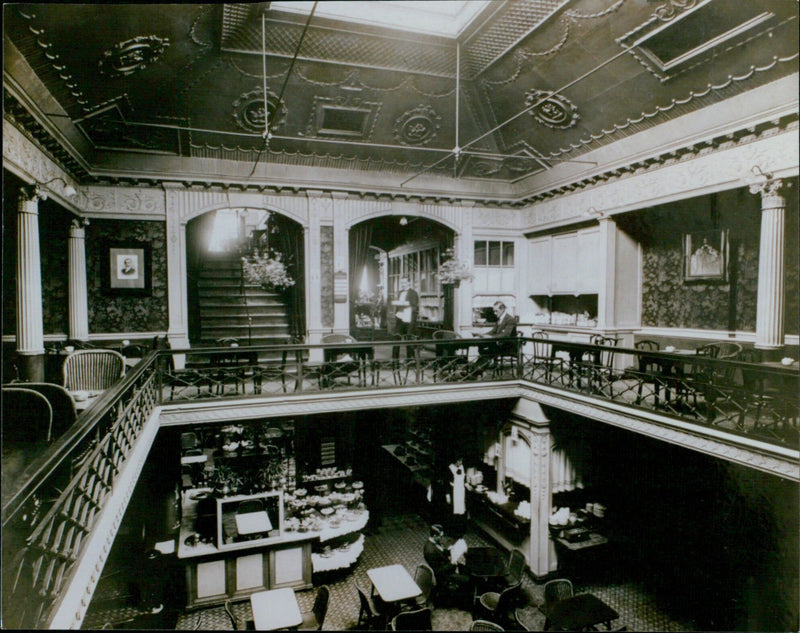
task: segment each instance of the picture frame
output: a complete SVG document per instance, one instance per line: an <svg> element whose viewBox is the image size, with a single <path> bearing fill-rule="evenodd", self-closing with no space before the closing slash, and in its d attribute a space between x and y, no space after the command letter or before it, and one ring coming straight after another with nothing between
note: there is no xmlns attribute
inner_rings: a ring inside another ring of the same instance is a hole
<svg viewBox="0 0 800 633"><path fill-rule="evenodd" d="M727 228L714 230L693 232L684 234L684 266L683 277L685 283L726 283L728 279L729 249L729 237Z"/></svg>
<svg viewBox="0 0 800 633"><path fill-rule="evenodd" d="M149 243L143 242L129 241L125 242L107 242L103 248L103 289L105 294L120 296L149 296L152 290L151 261L151 248Z"/></svg>

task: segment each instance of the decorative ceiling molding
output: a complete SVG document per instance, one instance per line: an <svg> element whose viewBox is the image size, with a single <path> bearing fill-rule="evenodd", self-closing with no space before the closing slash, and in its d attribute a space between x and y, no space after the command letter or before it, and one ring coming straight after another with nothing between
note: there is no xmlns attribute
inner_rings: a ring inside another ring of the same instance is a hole
<svg viewBox="0 0 800 633"><path fill-rule="evenodd" d="M403 113L395 122L393 131L395 140L404 145L426 145L437 136L441 122L441 118L431 106L423 104Z"/></svg>
<svg viewBox="0 0 800 633"><path fill-rule="evenodd" d="M259 134L264 132L266 125L263 88L259 87L241 95L233 104L233 117L237 125L246 131ZM267 91L267 106L266 113L269 119L269 125L271 132L279 129L286 119L288 112L285 102L278 100L278 95L271 91Z"/></svg>
<svg viewBox="0 0 800 633"><path fill-rule="evenodd" d="M535 107L529 110L529 114L540 123L552 129L567 129L574 126L580 118L575 105L568 99L562 95L548 96L550 92L531 88L526 94L525 108L538 103Z"/></svg>
<svg viewBox="0 0 800 633"><path fill-rule="evenodd" d="M138 36L123 42L117 43L112 49L104 51L102 58L98 62L99 72L112 78L127 76L139 71L156 62L160 59L170 44L169 39L159 37L155 35Z"/></svg>

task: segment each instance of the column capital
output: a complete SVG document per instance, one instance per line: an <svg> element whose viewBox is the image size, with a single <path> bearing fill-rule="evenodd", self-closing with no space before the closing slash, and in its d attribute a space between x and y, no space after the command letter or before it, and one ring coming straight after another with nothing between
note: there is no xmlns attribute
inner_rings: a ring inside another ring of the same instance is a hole
<svg viewBox="0 0 800 633"><path fill-rule="evenodd" d="M83 231L84 228L90 224L90 219L81 217L76 217L71 220L70 227L70 235L79 236L79 231Z"/></svg>
<svg viewBox="0 0 800 633"><path fill-rule="evenodd" d="M773 178L771 173L762 174L763 178L749 185L749 191L753 194L760 194L762 198L762 202L774 198L782 197L780 190L785 186L790 186L790 183L786 182L782 179Z"/></svg>

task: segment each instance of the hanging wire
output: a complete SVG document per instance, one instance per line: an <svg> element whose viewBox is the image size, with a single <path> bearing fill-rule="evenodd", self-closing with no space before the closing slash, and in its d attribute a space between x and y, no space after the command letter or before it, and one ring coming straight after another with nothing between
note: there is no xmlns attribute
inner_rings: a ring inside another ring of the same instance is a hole
<svg viewBox="0 0 800 633"><path fill-rule="evenodd" d="M259 162L262 154L268 146L270 135L270 123L268 115L268 107L266 85L266 48L265 25L265 15L262 13L262 46L263 60L262 65L264 69L264 98L265 120L265 130L263 134L263 142L254 161L249 177L252 177ZM305 24L280 91L276 103L280 104L290 76L299 53L304 39L317 6L318 0L313 5Z"/></svg>

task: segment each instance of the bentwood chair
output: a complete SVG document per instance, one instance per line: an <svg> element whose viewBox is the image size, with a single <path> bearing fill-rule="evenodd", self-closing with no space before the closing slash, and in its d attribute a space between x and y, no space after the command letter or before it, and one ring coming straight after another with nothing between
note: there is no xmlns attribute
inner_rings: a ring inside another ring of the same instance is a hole
<svg viewBox="0 0 800 633"><path fill-rule="evenodd" d="M640 404L644 398L643 393L643 388L645 384L652 384L654 401L654 405L658 407L660 392L660 388L659 384L660 376L660 366L651 358L644 354L637 357L636 373L635 377L638 383L636 400L634 404ZM653 351L659 351L659 343L654 340L649 340L645 339L634 342L634 347L642 352Z"/></svg>
<svg viewBox="0 0 800 633"><path fill-rule="evenodd" d="M414 577L414 581L421 590L422 594L416 597L416 604L420 607L432 607L431 597L436 584L436 578L433 570L429 565L422 563L417 566Z"/></svg>
<svg viewBox="0 0 800 633"><path fill-rule="evenodd" d="M488 619L499 624L504 625L510 622L510 618L509 614L514 605L522 584L518 582L505 588L500 592L489 591L482 594L479 598L478 603L486 617Z"/></svg>
<svg viewBox="0 0 800 633"><path fill-rule="evenodd" d="M229 598L224 605L224 610L229 619L233 630L255 630L255 625L253 620L249 620L240 616L241 615L235 613L231 600Z"/></svg>
<svg viewBox="0 0 800 633"><path fill-rule="evenodd" d="M125 374L125 359L120 353L113 350L97 349L90 350L78 350L70 354L66 359L63 366L63 373L64 387L69 391L100 391L110 388Z"/></svg>
<svg viewBox="0 0 800 633"><path fill-rule="evenodd" d="M39 392L26 388L26 383L15 383L13 387L5 385L2 389L2 433L4 449L8 447L13 447L16 442L29 443L50 441L52 434L52 408L47 398Z"/></svg>
<svg viewBox="0 0 800 633"><path fill-rule="evenodd" d="M371 593L358 582L355 578L353 581L359 600L359 613L357 623L357 628L364 626L368 629L380 630L385 628L386 622L385 614Z"/></svg>
<svg viewBox="0 0 800 633"><path fill-rule="evenodd" d="M544 629L548 630L550 623L548 617L549 610L554 603L572 597L574 593L572 582L567 579L557 579L546 582L544 586L544 601L543 610L545 614L545 619Z"/></svg>
<svg viewBox="0 0 800 633"><path fill-rule="evenodd" d="M506 587L521 584L527 563L524 555L520 550L515 548L510 552L505 575L503 577L503 582Z"/></svg>
<svg viewBox="0 0 800 633"><path fill-rule="evenodd" d="M435 358L434 365L434 380L449 380L458 375L460 371L468 365L468 357L466 348L459 349L456 345L447 342L462 338L455 332L450 330L437 330L433 334Z"/></svg>
<svg viewBox="0 0 800 633"><path fill-rule="evenodd" d="M506 631L503 627L493 622L486 620L477 619L472 621L470 625L469 631Z"/></svg>
<svg viewBox="0 0 800 633"><path fill-rule="evenodd" d="M358 628L365 626L369 629L374 628L377 630L384 628L385 619L385 615L369 592L359 584L358 580L353 580L354 584L358 593L360 605L358 620L357 624Z"/></svg>
<svg viewBox="0 0 800 633"><path fill-rule="evenodd" d="M52 430L50 439L56 439L68 429L75 421L77 417L75 402L72 397L66 389L60 385L52 383L41 383L31 382L29 383L19 383L18 386L35 391L42 394L48 401L52 409Z"/></svg>
<svg viewBox="0 0 800 633"><path fill-rule="evenodd" d="M362 380L362 371L365 371L365 358L353 358L351 352L337 349L327 349L323 351L324 363L320 369L319 384L322 389L335 387L338 379L345 379L348 385L352 384L352 377L354 373L358 376L359 384ZM323 337L321 343L326 344L357 344L356 339L348 335L340 334L330 334ZM364 374L363 379L367 379Z"/></svg>
<svg viewBox="0 0 800 633"><path fill-rule="evenodd" d="M328 585L322 585L317 591L311 611L302 613L303 621L298 630L321 630L324 622L328 607L330 592Z"/></svg>
<svg viewBox="0 0 800 633"><path fill-rule="evenodd" d="M552 381L554 370L558 369L560 376L563 372L563 360L557 356L553 356L552 347L550 343L548 332L537 330L531 333L533 357L530 377L534 379L534 375L537 370L543 370L545 382L549 383Z"/></svg>
<svg viewBox="0 0 800 633"><path fill-rule="evenodd" d="M395 616L390 623L390 629L393 631L432 631L432 612L430 608L423 608L411 611L402 611Z"/></svg>

